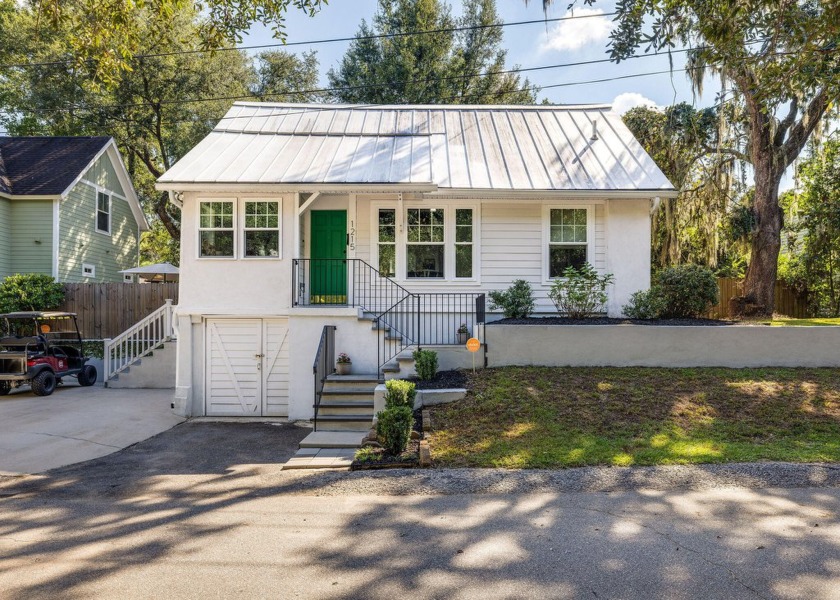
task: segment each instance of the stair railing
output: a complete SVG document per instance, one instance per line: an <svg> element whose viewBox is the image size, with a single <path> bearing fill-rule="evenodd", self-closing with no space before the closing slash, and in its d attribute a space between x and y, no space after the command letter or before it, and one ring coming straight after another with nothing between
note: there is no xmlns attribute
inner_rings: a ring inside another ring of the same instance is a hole
<svg viewBox="0 0 840 600"><path fill-rule="evenodd" d="M104 354L103 358L104 368L103 378L106 383L115 376L149 354L161 344L176 337L173 317L176 306L172 304L172 299L166 299L165 304L116 337L104 339Z"/></svg>
<svg viewBox="0 0 840 600"><path fill-rule="evenodd" d="M328 376L335 372L335 334L336 326L328 325L323 328L315 360L313 364L314 386L314 409L313 430L317 432L317 426L319 410L324 387Z"/></svg>

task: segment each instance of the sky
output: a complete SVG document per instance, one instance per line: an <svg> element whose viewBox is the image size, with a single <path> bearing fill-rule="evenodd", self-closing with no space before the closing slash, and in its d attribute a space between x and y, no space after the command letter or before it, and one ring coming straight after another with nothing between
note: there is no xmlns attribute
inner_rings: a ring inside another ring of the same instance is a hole
<svg viewBox="0 0 840 600"><path fill-rule="evenodd" d="M666 106L683 100L699 106L713 105L718 87L712 82L706 86L702 96L694 97L685 73L680 71L684 66L684 55L677 53L674 57L674 72L583 85L578 82L669 70L668 57L664 55L639 58L616 64L610 63L546 69L525 74L533 85L548 86L571 84L542 90L537 98L561 104L604 103L611 104L621 113L639 104ZM548 13L548 17L593 15L586 19L505 27L503 46L508 50L507 67L527 68L608 58L606 45L613 25L611 16L599 16L614 11L614 3L608 0L598 2L592 7L578 7L571 14L567 9L568 1L557 0ZM313 18L296 9L290 9L286 21L287 42L298 42L353 36L357 31L362 18L370 20L376 10L377 0L332 0ZM497 0L497 10L505 23L544 19L541 0L532 0L527 4L522 0ZM295 46L287 49L297 54L316 49L321 67L321 83L326 87L326 71L338 63L348 46L348 42ZM252 29L243 41L243 45L276 43L269 28L260 26ZM461 1L451 1L455 15L460 13Z"/></svg>

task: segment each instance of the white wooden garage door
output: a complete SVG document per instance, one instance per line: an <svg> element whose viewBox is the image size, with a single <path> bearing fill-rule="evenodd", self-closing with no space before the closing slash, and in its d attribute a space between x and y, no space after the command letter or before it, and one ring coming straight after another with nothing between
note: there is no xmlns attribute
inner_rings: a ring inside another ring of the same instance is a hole
<svg viewBox="0 0 840 600"><path fill-rule="evenodd" d="M206 414L212 416L288 416L289 383L288 319L208 319L206 327L206 386Z"/></svg>

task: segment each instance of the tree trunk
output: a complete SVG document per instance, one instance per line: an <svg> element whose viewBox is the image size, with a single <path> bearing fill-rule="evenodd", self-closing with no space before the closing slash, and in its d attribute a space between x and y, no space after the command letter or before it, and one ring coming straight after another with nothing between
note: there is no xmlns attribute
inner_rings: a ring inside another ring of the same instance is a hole
<svg viewBox="0 0 840 600"><path fill-rule="evenodd" d="M179 225L169 212L168 192L162 192L158 197L154 205L154 209L168 233L175 240L180 240L180 227Z"/></svg>
<svg viewBox="0 0 840 600"><path fill-rule="evenodd" d="M772 316L774 308L774 294L781 240L781 230L783 223L783 215L778 198L779 185L783 171L774 166L775 161L771 158L755 162L755 193L753 207L756 222L752 240L750 260L744 284L744 294L748 302L756 306L753 312L758 316Z"/></svg>

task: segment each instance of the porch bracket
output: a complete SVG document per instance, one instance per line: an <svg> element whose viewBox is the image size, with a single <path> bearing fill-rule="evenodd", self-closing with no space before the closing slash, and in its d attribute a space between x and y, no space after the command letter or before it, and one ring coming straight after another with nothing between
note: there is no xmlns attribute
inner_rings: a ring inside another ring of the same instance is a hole
<svg viewBox="0 0 840 600"><path fill-rule="evenodd" d="M304 203L304 204L298 207L298 215L302 215L320 195L321 193L320 191L316 191L311 194Z"/></svg>

